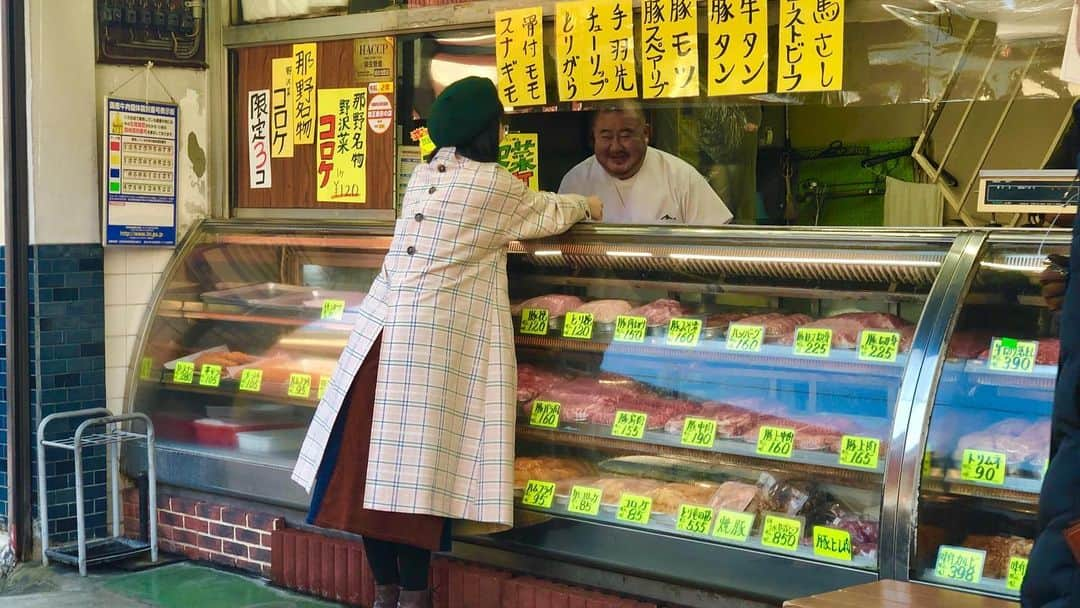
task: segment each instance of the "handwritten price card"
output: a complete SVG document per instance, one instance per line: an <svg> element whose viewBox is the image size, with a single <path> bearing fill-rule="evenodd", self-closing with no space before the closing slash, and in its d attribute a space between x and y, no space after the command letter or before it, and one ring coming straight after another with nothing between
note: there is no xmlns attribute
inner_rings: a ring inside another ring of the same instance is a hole
<svg viewBox="0 0 1080 608"><path fill-rule="evenodd" d="M592 314L588 313L568 312L564 321L562 336L566 338L587 340L592 338L594 323L594 318Z"/></svg>
<svg viewBox="0 0 1080 608"><path fill-rule="evenodd" d="M187 384L192 384L194 377L194 373L195 367L193 362L181 361L176 363L173 374L173 379L174 383Z"/></svg>
<svg viewBox="0 0 1080 608"><path fill-rule="evenodd" d="M803 523L801 519L790 518L777 515L766 515L762 528L761 541L763 546L791 551L797 550L801 537Z"/></svg>
<svg viewBox="0 0 1080 608"><path fill-rule="evenodd" d="M716 523L713 535L718 538L739 542L745 542L748 538L752 529L755 517L753 513L736 512L724 510L719 510L716 514Z"/></svg>
<svg viewBox="0 0 1080 608"><path fill-rule="evenodd" d="M711 449L715 442L717 424L715 420L702 419L698 418L686 418L681 438L682 445Z"/></svg>
<svg viewBox="0 0 1080 608"><path fill-rule="evenodd" d="M220 365L212 364L204 364L200 370L200 374L199 385L207 387L220 387L222 369Z"/></svg>
<svg viewBox="0 0 1080 608"><path fill-rule="evenodd" d="M858 468L877 469L880 455L880 440L875 438L846 435L842 437L839 464L843 466L849 466Z"/></svg>
<svg viewBox="0 0 1080 608"><path fill-rule="evenodd" d="M647 325L647 319L644 317L619 315L616 319L615 329L613 339L618 342L643 343L646 337Z"/></svg>
<svg viewBox="0 0 1080 608"><path fill-rule="evenodd" d="M760 352L764 341L765 333L763 326L758 326L733 324L728 327L726 346L727 351L746 352L751 352L755 353Z"/></svg>
<svg viewBox="0 0 1080 608"><path fill-rule="evenodd" d="M865 330L860 333L858 355L860 360L891 363L896 361L900 344L900 334L893 332L889 332Z"/></svg>
<svg viewBox="0 0 1080 608"><path fill-rule="evenodd" d="M642 439L646 429L647 415L643 413L637 412L618 410L610 433L614 436L635 439Z"/></svg>
<svg viewBox="0 0 1080 608"><path fill-rule="evenodd" d="M623 494L620 498L619 508L617 514L617 519L624 521L641 525L646 525L650 520L652 502L651 498L630 494Z"/></svg>
<svg viewBox="0 0 1080 608"><path fill-rule="evenodd" d="M534 401L532 410L530 416L530 425L534 426L554 429L559 427L561 404L557 402L537 400Z"/></svg>
<svg viewBox="0 0 1080 608"><path fill-rule="evenodd" d="M699 319L690 319L676 318L670 320L667 335L667 344L671 346L690 347L694 347L698 345L702 328L702 321Z"/></svg>
<svg viewBox="0 0 1080 608"><path fill-rule="evenodd" d="M975 550L952 546L942 545L939 549L935 569L935 574L940 577L970 584L976 584L981 582L986 555L984 550Z"/></svg>
<svg viewBox="0 0 1080 608"><path fill-rule="evenodd" d="M678 530L691 533L704 535L709 534L712 525L714 513L711 508L685 504L680 506L676 527Z"/></svg>
<svg viewBox="0 0 1080 608"><path fill-rule="evenodd" d="M793 351L795 355L813 357L826 358L831 354L832 330L828 329L814 328L798 328L796 333Z"/></svg>
<svg viewBox="0 0 1080 608"><path fill-rule="evenodd" d="M1002 453L977 450L973 449L964 449L961 467L961 476L962 480L997 485L1004 485L1006 470L1006 455Z"/></svg>
<svg viewBox="0 0 1080 608"><path fill-rule="evenodd" d="M239 389L245 392L260 392L263 374L262 370L249 368L242 370Z"/></svg>
<svg viewBox="0 0 1080 608"><path fill-rule="evenodd" d="M546 335L548 332L549 318L549 312L545 309L523 309L519 329L520 333L530 335Z"/></svg>
<svg viewBox="0 0 1080 608"><path fill-rule="evenodd" d="M570 512L585 515L596 516L599 512L602 496L602 490L595 488L580 486L574 486L571 491L569 502L567 509Z"/></svg>
<svg viewBox="0 0 1080 608"><path fill-rule="evenodd" d="M759 430L759 437L757 445L757 453L762 455L786 458L790 458L793 452L794 445L795 431L791 429L771 426L762 426Z"/></svg>
<svg viewBox="0 0 1080 608"><path fill-rule="evenodd" d="M287 395L290 397L306 399L310 397L312 377L307 374L291 374L288 382Z"/></svg>
<svg viewBox="0 0 1080 608"><path fill-rule="evenodd" d="M549 509L553 502L555 490L555 484L550 482L546 482L534 480L529 480L523 493L522 503L526 505L540 508Z"/></svg>
<svg viewBox="0 0 1080 608"><path fill-rule="evenodd" d="M1038 348L1038 341L1020 341L1008 338L994 338L991 344L989 363L989 369L997 371L1005 371L1029 373L1033 372Z"/></svg>

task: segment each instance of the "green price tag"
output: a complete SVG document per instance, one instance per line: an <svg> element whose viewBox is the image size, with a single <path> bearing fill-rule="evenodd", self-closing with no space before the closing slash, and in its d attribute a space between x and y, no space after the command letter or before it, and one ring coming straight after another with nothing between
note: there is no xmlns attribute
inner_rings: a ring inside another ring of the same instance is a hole
<svg viewBox="0 0 1080 608"><path fill-rule="evenodd" d="M1008 566L1006 584L1007 589L1014 591L1020 590L1028 568L1028 559L1020 557L1012 557Z"/></svg>
<svg viewBox="0 0 1080 608"><path fill-rule="evenodd" d="M326 320L342 320L345 308L345 301L338 299L327 299L322 301L321 319Z"/></svg>
<svg viewBox="0 0 1080 608"><path fill-rule="evenodd" d="M930 475L932 467L933 453L932 451L925 451L922 462L922 476L927 479Z"/></svg>
<svg viewBox="0 0 1080 608"><path fill-rule="evenodd" d="M761 426L759 430L759 437L756 450L758 454L777 457L790 458L794 448L795 431L787 428L768 426Z"/></svg>
<svg viewBox="0 0 1080 608"><path fill-rule="evenodd" d="M763 523L761 535L761 542L763 546L792 551L797 550L801 538L803 522L799 519L784 517L776 515L766 515Z"/></svg>
<svg viewBox="0 0 1080 608"><path fill-rule="evenodd" d="M522 499L522 503L529 506L537 507L547 509L551 508L553 501L556 487L554 483L534 480L529 480L526 485Z"/></svg>
<svg viewBox="0 0 1080 608"><path fill-rule="evenodd" d="M728 329L726 344L727 351L752 352L756 353L761 351L765 335L764 326L731 324Z"/></svg>
<svg viewBox="0 0 1080 608"><path fill-rule="evenodd" d="M984 550L975 550L951 546L943 545L939 548L935 568L935 573L938 577L950 579L970 584L976 584L981 582L986 554Z"/></svg>
<svg viewBox="0 0 1080 608"><path fill-rule="evenodd" d="M646 317L619 315L616 319L615 330L613 340L619 342L643 343L645 339L647 330L647 321Z"/></svg>
<svg viewBox="0 0 1080 608"><path fill-rule="evenodd" d="M548 332L549 314L546 309L523 309L519 329L522 334L545 336Z"/></svg>
<svg viewBox="0 0 1080 608"><path fill-rule="evenodd" d="M533 404L532 410L530 416L530 425L539 427L550 428L558 428L560 421L561 404L557 402L536 400Z"/></svg>
<svg viewBox="0 0 1080 608"><path fill-rule="evenodd" d="M826 358L831 354L832 334L832 329L812 328L798 328L796 333L793 351L794 355Z"/></svg>
<svg viewBox="0 0 1080 608"><path fill-rule="evenodd" d="M851 561L853 553L850 532L821 526L813 526L813 545L815 554L823 557L845 561Z"/></svg>
<svg viewBox="0 0 1080 608"><path fill-rule="evenodd" d="M685 504L680 506L676 527L678 530L695 534L708 535L711 529L714 516L714 512L711 508Z"/></svg>
<svg viewBox="0 0 1080 608"><path fill-rule="evenodd" d="M969 449L964 449L961 467L961 480L998 485L1004 485L1006 473L1006 455L1002 453Z"/></svg>
<svg viewBox="0 0 1080 608"><path fill-rule="evenodd" d="M842 437L839 465L861 468L876 469L878 465L880 454L880 440L875 438L845 435Z"/></svg>
<svg viewBox="0 0 1080 608"><path fill-rule="evenodd" d="M716 512L716 523L713 534L715 537L727 540L739 542L745 542L749 537L755 518L755 514L722 510Z"/></svg>
<svg viewBox="0 0 1080 608"><path fill-rule="evenodd" d="M143 357L140 362L139 375L140 380L150 380L152 375L153 360L149 357Z"/></svg>
<svg viewBox="0 0 1080 608"><path fill-rule="evenodd" d="M222 369L220 365L212 364L205 364L201 367L200 372L199 385L207 387L219 387L221 380L221 373Z"/></svg>
<svg viewBox="0 0 1080 608"><path fill-rule="evenodd" d="M860 333L858 355L860 360L892 363L896 361L900 345L900 335L894 332L866 330Z"/></svg>
<svg viewBox="0 0 1080 608"><path fill-rule="evenodd" d="M644 525L648 524L651 513L652 499L644 496L629 494L623 494L620 499L617 515L618 520Z"/></svg>
<svg viewBox="0 0 1080 608"><path fill-rule="evenodd" d="M239 389L245 392L260 392L263 373L261 369L255 369L249 368L242 371L240 380Z"/></svg>
<svg viewBox="0 0 1080 608"><path fill-rule="evenodd" d="M307 374L291 374L288 382L287 395L290 397L306 399L310 397L312 377Z"/></svg>
<svg viewBox="0 0 1080 608"><path fill-rule="evenodd" d="M997 371L1005 371L1029 373L1034 372L1036 354L1039 346L1037 341L1019 341L1007 338L996 338L992 340L989 361L989 369Z"/></svg>
<svg viewBox="0 0 1080 608"><path fill-rule="evenodd" d="M643 413L630 411L618 410L613 423L611 434L614 436L635 439L639 439L643 438L646 427L647 419L647 415Z"/></svg>
<svg viewBox="0 0 1080 608"><path fill-rule="evenodd" d="M688 347L695 347L698 345L702 328L702 321L698 319L675 318L670 320L666 340L667 344L671 346Z"/></svg>
<svg viewBox="0 0 1080 608"><path fill-rule="evenodd" d="M685 445L710 449L713 447L715 441L717 424L715 420L711 420L698 418L686 418L681 438L681 443Z"/></svg>
<svg viewBox="0 0 1080 608"><path fill-rule="evenodd" d="M602 494L602 490L595 488L580 486L574 486L571 491L570 497L567 510L572 513L594 516L598 514L601 502Z"/></svg>
<svg viewBox="0 0 1080 608"><path fill-rule="evenodd" d="M590 313L568 312L565 317L563 325L562 336L566 338L588 340L592 338L594 323L594 316Z"/></svg>
<svg viewBox="0 0 1080 608"><path fill-rule="evenodd" d="M321 376L318 386L317 398L321 400L325 395L331 379L329 376Z"/></svg>
<svg viewBox="0 0 1080 608"><path fill-rule="evenodd" d="M173 383L189 384L193 383L195 366L193 362L181 361L176 363L173 373Z"/></svg>

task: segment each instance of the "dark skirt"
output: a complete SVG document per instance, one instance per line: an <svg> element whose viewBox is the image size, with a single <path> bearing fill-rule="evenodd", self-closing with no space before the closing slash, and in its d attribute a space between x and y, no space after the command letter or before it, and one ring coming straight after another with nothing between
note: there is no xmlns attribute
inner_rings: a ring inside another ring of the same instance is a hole
<svg viewBox="0 0 1080 608"><path fill-rule="evenodd" d="M307 522L320 527L341 530L371 538L438 551L449 550L449 526L446 519L438 516L369 510L363 507L377 375L381 345L381 335L373 344L344 399L326 448L315 482Z"/></svg>

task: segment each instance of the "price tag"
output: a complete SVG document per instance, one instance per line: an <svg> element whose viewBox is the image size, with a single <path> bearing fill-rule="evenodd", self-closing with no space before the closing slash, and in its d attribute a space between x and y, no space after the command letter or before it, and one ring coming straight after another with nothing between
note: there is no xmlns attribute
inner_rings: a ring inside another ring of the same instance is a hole
<svg viewBox="0 0 1080 608"><path fill-rule="evenodd" d="M777 457L790 458L792 454L794 446L795 431L787 428L768 426L762 426L759 430L759 437L756 450L758 454Z"/></svg>
<svg viewBox="0 0 1080 608"><path fill-rule="evenodd" d="M556 487L554 483L534 480L529 480L526 485L522 499L522 503L526 505L540 508L549 509L552 504Z"/></svg>
<svg viewBox="0 0 1080 608"><path fill-rule="evenodd" d="M1007 371L1029 373L1034 372L1035 359L1038 348L1038 341L1020 341L1008 338L993 338L991 345L989 363L989 369L999 371Z"/></svg>
<svg viewBox="0 0 1080 608"><path fill-rule="evenodd" d="M331 377L327 376L321 376L319 382L318 387L317 398L321 400L325 395L331 379Z"/></svg>
<svg viewBox="0 0 1080 608"><path fill-rule="evenodd" d="M619 508L617 514L617 519L641 525L646 525L649 521L651 513L652 499L644 496L629 494L623 494L620 498Z"/></svg>
<svg viewBox="0 0 1080 608"><path fill-rule="evenodd" d="M611 434L614 436L635 439L639 439L643 438L646 427L647 419L647 415L643 413L630 411L618 410L612 426Z"/></svg>
<svg viewBox="0 0 1080 608"><path fill-rule="evenodd" d="M149 357L143 357L140 362L139 375L140 380L150 380L152 375L153 360Z"/></svg>
<svg viewBox="0 0 1080 608"><path fill-rule="evenodd" d="M892 363L896 361L900 345L900 335L894 332L865 330L860 333L858 355L860 360Z"/></svg>
<svg viewBox="0 0 1080 608"><path fill-rule="evenodd" d="M711 529L714 516L714 512L711 508L685 504L680 506L676 527L678 530L695 534L708 535Z"/></svg>
<svg viewBox="0 0 1080 608"><path fill-rule="evenodd" d="M588 340L592 338L594 323L594 316L590 313L570 312L566 314L563 325L562 336L566 338Z"/></svg>
<svg viewBox="0 0 1080 608"><path fill-rule="evenodd" d="M173 383L192 384L194 377L194 363L185 361L181 361L176 363L173 373Z"/></svg>
<svg viewBox="0 0 1080 608"><path fill-rule="evenodd" d="M1028 559L1020 557L1012 557L1008 566L1006 584L1007 589L1015 591L1020 590L1028 568Z"/></svg>
<svg viewBox="0 0 1080 608"><path fill-rule="evenodd" d="M647 321L646 317L619 315L616 319L615 330L613 340L619 342L643 343L645 339L647 330Z"/></svg>
<svg viewBox="0 0 1080 608"><path fill-rule="evenodd" d="M532 410L530 416L530 425L539 427L550 428L558 428L560 421L561 404L557 402L536 400L533 404Z"/></svg>
<svg viewBox="0 0 1080 608"><path fill-rule="evenodd" d="M326 320L342 320L345 308L345 301L338 299L327 299L322 301L321 319Z"/></svg>
<svg viewBox="0 0 1080 608"><path fill-rule="evenodd" d="M520 334L537 335L547 335L548 331L549 317L549 312L545 309L523 309L519 328Z"/></svg>
<svg viewBox="0 0 1080 608"><path fill-rule="evenodd" d="M288 381L287 395L290 397L306 399L310 397L311 387L311 376L307 374L291 374Z"/></svg>
<svg viewBox="0 0 1080 608"><path fill-rule="evenodd" d="M260 392L263 373L261 369L248 368L242 371L240 380L239 389L245 392Z"/></svg>
<svg viewBox="0 0 1080 608"><path fill-rule="evenodd" d="M212 364L205 364L201 367L200 372L199 385L209 387L220 387L222 369L220 365Z"/></svg>
<svg viewBox="0 0 1080 608"><path fill-rule="evenodd" d="M711 420L698 418L686 418L681 439L681 443L685 445L710 449L714 446L717 424L715 420Z"/></svg>
<svg viewBox="0 0 1080 608"><path fill-rule="evenodd" d="M823 557L845 561L851 561L853 552L850 532L821 526L813 526L813 545L815 554Z"/></svg>
<svg viewBox="0 0 1080 608"><path fill-rule="evenodd" d="M939 549L935 569L935 573L938 577L950 579L970 584L976 584L981 581L986 554L985 550L976 550L943 545Z"/></svg>
<svg viewBox="0 0 1080 608"><path fill-rule="evenodd" d="M595 488L580 486L574 486L571 491L569 503L567 509L571 513L594 516L598 514L601 502L602 494L602 490Z"/></svg>
<svg viewBox="0 0 1080 608"><path fill-rule="evenodd" d="M831 354L832 333L832 329L812 328L798 328L796 333L793 351L794 355L814 357L826 358Z"/></svg>
<svg viewBox="0 0 1080 608"><path fill-rule="evenodd" d="M726 344L727 351L750 352L760 352L764 341L765 331L763 326L731 324L728 329Z"/></svg>
<svg viewBox="0 0 1080 608"><path fill-rule="evenodd" d="M964 449L961 467L961 480L998 485L1004 485L1006 471L1006 455L1002 453L977 450L973 449Z"/></svg>
<svg viewBox="0 0 1080 608"><path fill-rule="evenodd" d="M843 435L841 443L841 448L839 460L840 465L860 468L877 469L880 455L880 440L875 438Z"/></svg>
<svg viewBox="0 0 1080 608"><path fill-rule="evenodd" d="M699 319L691 319L675 318L670 320L666 340L667 344L671 346L690 347L695 347L698 345L702 328L702 321Z"/></svg>
<svg viewBox="0 0 1080 608"><path fill-rule="evenodd" d="M739 542L745 542L748 538L752 529L755 517L754 513L747 513L724 510L719 510L716 514L716 524L712 535L718 538Z"/></svg>
<svg viewBox="0 0 1080 608"><path fill-rule="evenodd" d="M766 515L763 523L761 535L761 542L763 546L791 551L797 550L801 537L803 524L802 520L775 515Z"/></svg>
<svg viewBox="0 0 1080 608"><path fill-rule="evenodd" d="M925 451L922 462L922 476L925 478L929 478L932 469L933 451Z"/></svg>

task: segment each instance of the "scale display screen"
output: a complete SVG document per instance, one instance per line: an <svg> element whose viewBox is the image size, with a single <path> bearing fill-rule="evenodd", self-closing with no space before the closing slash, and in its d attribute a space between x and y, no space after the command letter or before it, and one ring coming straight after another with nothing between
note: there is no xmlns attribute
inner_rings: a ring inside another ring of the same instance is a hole
<svg viewBox="0 0 1080 608"><path fill-rule="evenodd" d="M1080 199L1080 182L1077 178L1077 170L1064 170L1010 171L993 171L989 170L980 172L979 183L978 211L986 213L1022 213L1027 214L1076 213L1078 199Z"/></svg>

